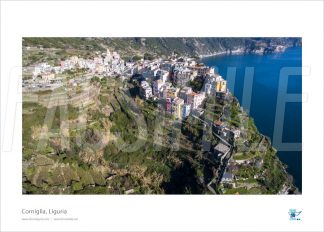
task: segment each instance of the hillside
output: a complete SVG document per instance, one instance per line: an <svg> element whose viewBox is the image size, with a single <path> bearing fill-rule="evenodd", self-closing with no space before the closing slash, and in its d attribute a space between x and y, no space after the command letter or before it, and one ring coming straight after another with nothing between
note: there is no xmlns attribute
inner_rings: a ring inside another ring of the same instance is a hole
<svg viewBox="0 0 324 232"><path fill-rule="evenodd" d="M73 49L91 51L103 51L108 48L114 51L118 51L125 58L131 58L135 56L145 56L148 58L158 55L171 55L173 52L181 55L195 56L208 55L220 52L227 52L229 53L234 50L240 49L247 53L252 53L261 48L266 48L265 51L272 52L274 47L279 45L285 47L301 45L301 38L249 38L245 37L241 38L237 37L233 38L215 38L207 37L203 38L199 37L196 38L190 37L183 38L179 37L164 37L132 38L91 38L79 37L75 38L71 37L67 37L35 38L29 37L27 38L23 38L23 46L48 48L65 49L63 50Z"/></svg>

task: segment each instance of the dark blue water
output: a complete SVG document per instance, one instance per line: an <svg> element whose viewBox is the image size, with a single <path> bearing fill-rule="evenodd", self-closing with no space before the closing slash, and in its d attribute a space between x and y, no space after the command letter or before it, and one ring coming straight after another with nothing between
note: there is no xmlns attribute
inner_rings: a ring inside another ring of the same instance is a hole
<svg viewBox="0 0 324 232"><path fill-rule="evenodd" d="M237 97L241 104L244 84L246 68L250 67L254 67L254 73L253 77L251 102L249 112L250 116L253 117L257 127L261 133L270 137L274 142L274 127L280 76L280 70L284 67L298 67L301 71L302 61L302 47L295 47L293 48L288 48L284 53L264 55L227 55L204 58L202 62L209 66L215 67L215 70L226 79L228 80L228 86L232 93ZM283 127L282 142L291 143L302 143L302 107L301 102L288 102L285 109ZM281 161L288 166L287 171L293 176L295 185L302 191L302 159L301 144L298 151L293 151L274 146L278 151L278 155ZM288 77L288 83L287 94L294 93L301 94L302 90L302 80L301 75L293 75ZM236 76L233 75L233 70L236 71ZM248 109L248 105L244 108Z"/></svg>

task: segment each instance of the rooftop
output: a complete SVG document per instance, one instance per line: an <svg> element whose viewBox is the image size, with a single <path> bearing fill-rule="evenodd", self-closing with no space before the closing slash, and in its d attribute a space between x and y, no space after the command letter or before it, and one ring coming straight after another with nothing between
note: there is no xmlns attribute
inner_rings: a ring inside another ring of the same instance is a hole
<svg viewBox="0 0 324 232"><path fill-rule="evenodd" d="M233 174L228 172L225 172L223 175L222 179L233 179Z"/></svg>
<svg viewBox="0 0 324 232"><path fill-rule="evenodd" d="M223 122L219 120L215 120L217 121L214 121L214 123L216 126L220 126L223 125Z"/></svg>
<svg viewBox="0 0 324 232"><path fill-rule="evenodd" d="M218 143L215 147L214 150L216 150L225 154L225 153L229 151L229 147L222 143Z"/></svg>

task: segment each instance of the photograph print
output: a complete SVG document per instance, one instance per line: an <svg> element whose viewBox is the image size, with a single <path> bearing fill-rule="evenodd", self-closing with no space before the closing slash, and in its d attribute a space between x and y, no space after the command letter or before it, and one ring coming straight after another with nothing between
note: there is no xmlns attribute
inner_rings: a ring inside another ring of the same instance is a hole
<svg viewBox="0 0 324 232"><path fill-rule="evenodd" d="M142 37L107 38L100 37L22 37L22 97L22 194L220 194L249 195L302 194L302 107L301 103L302 83L302 39L295 37L266 37L262 38L236 37Z"/></svg>

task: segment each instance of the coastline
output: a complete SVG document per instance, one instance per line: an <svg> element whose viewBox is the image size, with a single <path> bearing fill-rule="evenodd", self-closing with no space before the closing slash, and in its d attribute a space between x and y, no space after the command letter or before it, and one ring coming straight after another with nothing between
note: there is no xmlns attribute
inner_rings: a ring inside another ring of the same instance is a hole
<svg viewBox="0 0 324 232"><path fill-rule="evenodd" d="M209 57L217 56L226 55L240 55L245 53L244 51L240 50L235 50L233 51L224 51L216 52L209 54L205 54L199 55L200 60L201 59Z"/></svg>
<svg viewBox="0 0 324 232"><path fill-rule="evenodd" d="M254 191L256 189L261 195L262 193L269 194L280 194L295 193L295 189L293 184L292 184L284 165L278 158L276 154L276 150L271 146L271 141L267 141L269 142L265 142L265 150L262 155L258 155L258 158L261 158L263 164L263 158L266 165L264 167L260 172L255 172L254 176L248 176L248 178L252 178L255 185ZM253 173L256 160L254 160L255 156L249 158L245 158L247 161L246 166L243 166L243 168L247 168L249 173ZM83 190L79 188L83 186L82 182L80 187L80 183L70 185L73 192L77 192ZM250 128L254 128L250 134L257 135L262 135L259 131L254 122L251 124ZM30 170L28 176L26 173L26 179L34 179L30 177L37 174L32 170ZM256 139L251 139L251 137L247 137L247 139L261 144L260 136L257 136ZM28 192L38 191L25 184L26 189L29 189ZM240 180L246 180L246 177L238 172ZM238 49L230 54L239 54L243 51ZM97 184L101 186L102 184L102 180L99 180ZM271 188L273 182L276 186L276 188ZM245 187L247 192L248 190L253 187ZM235 98L236 98L233 92L229 92ZM244 183L248 185L252 183L246 182ZM273 173L273 170L276 170L276 173ZM249 114L248 117L253 119ZM279 178L275 177L279 174ZM45 177L50 179L53 177ZM53 188L53 192L57 191ZM246 146L251 147L250 144ZM241 164L238 161L237 164ZM254 192L248 194L252 194L256 192ZM239 101L236 99L237 103ZM243 110L240 111L243 113ZM35 182L36 184L40 184Z"/></svg>
<svg viewBox="0 0 324 232"><path fill-rule="evenodd" d="M288 164L281 160L280 154L279 153L276 149L276 148L272 146L272 142L267 135L261 133L255 123L254 123L257 128L260 135L262 135L266 136L269 140L270 146L274 149L276 150L275 155L276 158L279 162L282 170L283 170L286 177L285 185L280 192L283 194L282 191L284 192L290 190L289 192L293 192L293 194L301 194L302 192L299 188L293 173L290 173L288 168ZM271 53L264 54L256 53L248 53L240 52L236 51L231 53L227 52L219 52L207 55L206 55L202 58L201 62L204 63L203 58L211 57L216 56L214 57L225 55L227 56L232 55L249 55L247 54L254 55L265 55L272 54L281 53L285 52L287 48L292 48L295 46L287 46L284 50L278 51L274 51ZM247 115L251 118L254 119L250 114ZM231 91L232 95L236 97ZM299 47L301 46L297 46L295 47Z"/></svg>
<svg viewBox="0 0 324 232"><path fill-rule="evenodd" d="M269 143L266 154L264 154L262 159L266 159L266 156L269 156L275 162L277 162L278 166L277 166L280 170L280 171L284 176L284 181L281 188L276 194L281 195L287 195L289 194L300 195L301 193L299 189L294 183L294 178L287 170L287 165L279 159L277 148L273 147L271 139L266 135L262 134L257 126L254 121L254 119L244 108L243 110L247 115L249 119L252 119L254 125L257 131L257 132L261 137L264 136L267 141L268 145ZM230 91L229 91L232 96L238 101L237 97ZM271 172L270 167L268 167L264 170L267 170ZM240 108L241 106L240 102L238 103ZM263 184L261 184L265 187L267 185ZM273 155L270 154L274 151ZM254 164L252 168L255 168Z"/></svg>
<svg viewBox="0 0 324 232"><path fill-rule="evenodd" d="M228 55L243 55L247 54L264 55L276 53L283 53L288 48L293 46L279 46L275 48L277 49L271 50L266 50L266 48L261 49L257 50L247 50L246 48L240 47L234 50L226 50L215 52L214 52L207 54L201 54L197 56L200 58L200 59L217 56Z"/></svg>

